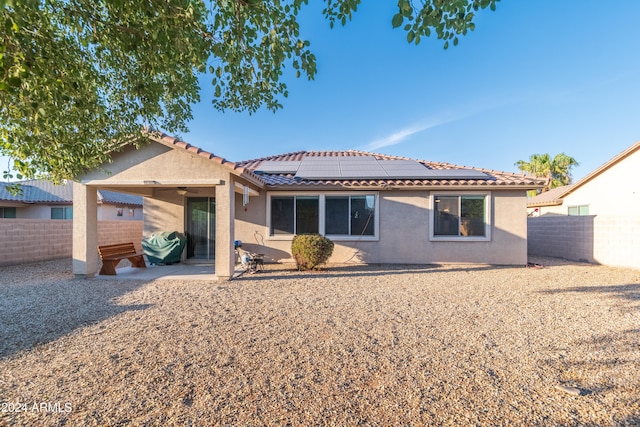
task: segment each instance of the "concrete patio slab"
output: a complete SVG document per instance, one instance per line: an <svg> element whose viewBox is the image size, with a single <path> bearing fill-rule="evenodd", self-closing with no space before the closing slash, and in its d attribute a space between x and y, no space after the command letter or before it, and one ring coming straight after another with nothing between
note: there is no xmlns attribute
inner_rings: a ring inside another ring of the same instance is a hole
<svg viewBox="0 0 640 427"><path fill-rule="evenodd" d="M139 268L127 267L117 268L117 276L105 275L96 275L95 277L99 279L112 280L116 279L119 280L218 280L215 276L215 268L213 264L209 263L179 263L170 265L147 265L147 268Z"/></svg>

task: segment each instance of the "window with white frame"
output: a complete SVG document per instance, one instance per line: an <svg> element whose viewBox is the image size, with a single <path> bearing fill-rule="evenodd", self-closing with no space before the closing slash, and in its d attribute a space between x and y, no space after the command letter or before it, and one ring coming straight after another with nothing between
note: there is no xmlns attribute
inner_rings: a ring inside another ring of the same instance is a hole
<svg viewBox="0 0 640 427"><path fill-rule="evenodd" d="M304 194L269 195L269 223L270 237L282 237L308 233L316 233L339 239L366 238L377 238L377 220L376 215L377 195L372 193L363 194L325 193L312 195Z"/></svg>
<svg viewBox="0 0 640 427"><path fill-rule="evenodd" d="M431 236L432 240L490 240L490 196L486 194L466 194L440 193L433 195L432 219L431 223L432 227Z"/></svg>
<svg viewBox="0 0 640 427"><path fill-rule="evenodd" d="M51 207L51 219L73 219L73 212L72 207Z"/></svg>
<svg viewBox="0 0 640 427"><path fill-rule="evenodd" d="M569 206L568 209L568 215L571 216L585 216L589 215L589 206L587 205L578 205L576 206Z"/></svg>

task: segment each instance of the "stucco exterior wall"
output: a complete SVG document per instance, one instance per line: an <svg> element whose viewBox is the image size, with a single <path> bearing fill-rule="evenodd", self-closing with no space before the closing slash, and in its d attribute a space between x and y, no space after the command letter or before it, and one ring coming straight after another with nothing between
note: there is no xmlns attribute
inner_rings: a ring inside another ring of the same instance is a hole
<svg viewBox="0 0 640 427"><path fill-rule="evenodd" d="M0 265L13 265L55 259L72 257L72 220L5 219L0 219L0 243ZM142 228L142 221L98 221L98 244L101 245L133 241L137 249L141 250Z"/></svg>
<svg viewBox="0 0 640 427"><path fill-rule="evenodd" d="M563 202L564 214L569 206L589 205L589 215L625 215L632 212L640 212L640 181L634 178L640 168L640 151L631 154L592 179L578 187L575 191L564 197Z"/></svg>
<svg viewBox="0 0 640 427"><path fill-rule="evenodd" d="M530 212L533 216L554 215L568 215L568 207L561 205L555 205L553 206L543 206L532 208L528 208L527 211L528 215ZM538 210L537 214L533 213L536 208Z"/></svg>
<svg viewBox="0 0 640 427"><path fill-rule="evenodd" d="M524 265L527 261L527 241L526 195L524 191L493 191L491 203L492 227L490 241L431 241L429 237L430 223L430 191L403 191L393 190L379 192L379 241L354 240L350 241L334 241L335 247L330 262L341 263L413 263L417 264L440 263L466 263ZM260 197L252 198L247 206L242 206L242 198L236 197L235 239L243 241L243 248L251 252L265 253L267 262L291 262L291 240L277 240L269 238L269 231L267 227L267 195L261 193ZM459 194L469 194L468 190Z"/></svg>
<svg viewBox="0 0 640 427"><path fill-rule="evenodd" d="M114 205L108 204L100 204L98 207L98 219L101 220L124 221L130 220L143 221L143 206ZM122 207L122 216L118 216L118 209ZM133 216L130 215L130 210L133 210Z"/></svg>
<svg viewBox="0 0 640 427"><path fill-rule="evenodd" d="M128 183L139 185L146 181L151 180L160 182L201 181L210 181L216 179L224 179L227 174L220 168L212 167L214 162L203 157L181 150L173 149L154 142L143 146L138 150L128 146L124 151L113 154L113 162L104 166L111 173L106 173L100 170L91 171L81 178L83 182L95 180L100 180L101 185L117 184L119 186L124 186Z"/></svg>
<svg viewBox="0 0 640 427"><path fill-rule="evenodd" d="M41 204L35 205L20 207L16 207L16 217L26 219L38 219L51 220L51 207L71 207L71 205L51 205Z"/></svg>
<svg viewBox="0 0 640 427"><path fill-rule="evenodd" d="M185 209L182 204L184 199L174 192L167 193L165 199L160 199L144 198L144 205L145 216L143 233L145 237L155 233L169 231L178 231L181 233L185 233L185 218L184 220Z"/></svg>

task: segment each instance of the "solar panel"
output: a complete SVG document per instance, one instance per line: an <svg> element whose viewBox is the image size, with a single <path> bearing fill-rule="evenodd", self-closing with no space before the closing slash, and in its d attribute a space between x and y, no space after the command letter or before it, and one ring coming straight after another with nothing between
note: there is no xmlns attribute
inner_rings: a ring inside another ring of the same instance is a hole
<svg viewBox="0 0 640 427"><path fill-rule="evenodd" d="M489 179L489 175L474 169L429 169L419 162L412 160L378 160L372 156L332 156L328 157L308 156L299 161L263 161L255 171L259 173L274 174L295 174L296 178L312 180L335 179L350 179L369 178L392 179Z"/></svg>
<svg viewBox="0 0 640 427"><path fill-rule="evenodd" d="M263 161L260 165L255 171L259 173L278 174L286 174L290 173L292 174L296 173L301 163L300 161Z"/></svg>

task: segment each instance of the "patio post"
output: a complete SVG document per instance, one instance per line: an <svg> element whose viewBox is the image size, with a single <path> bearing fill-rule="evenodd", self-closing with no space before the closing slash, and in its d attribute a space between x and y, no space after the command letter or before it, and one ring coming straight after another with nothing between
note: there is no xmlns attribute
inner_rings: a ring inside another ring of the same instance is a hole
<svg viewBox="0 0 640 427"><path fill-rule="evenodd" d="M234 237L235 203L234 181L229 174L226 178L224 183L215 187L216 191L216 200L215 204L216 214L215 261L215 274L217 278L229 280L233 277L235 267L235 258L233 241Z"/></svg>
<svg viewBox="0 0 640 427"><path fill-rule="evenodd" d="M73 272L76 277L87 278L95 276L98 269L97 238L98 234L97 225L97 188L74 182L73 187Z"/></svg>

